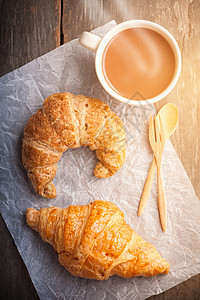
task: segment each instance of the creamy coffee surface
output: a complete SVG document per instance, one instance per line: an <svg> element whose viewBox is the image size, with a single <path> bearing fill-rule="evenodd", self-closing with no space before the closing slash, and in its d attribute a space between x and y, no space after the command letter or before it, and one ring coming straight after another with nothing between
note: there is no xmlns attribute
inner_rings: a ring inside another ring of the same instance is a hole
<svg viewBox="0 0 200 300"><path fill-rule="evenodd" d="M123 31L116 35L107 45L104 52L102 62L103 73L106 80L113 90L122 96L130 99L143 100L152 98L156 96L166 89L172 80L175 69L175 58L171 47L167 41L158 33L150 29L142 28L131 28Z"/></svg>

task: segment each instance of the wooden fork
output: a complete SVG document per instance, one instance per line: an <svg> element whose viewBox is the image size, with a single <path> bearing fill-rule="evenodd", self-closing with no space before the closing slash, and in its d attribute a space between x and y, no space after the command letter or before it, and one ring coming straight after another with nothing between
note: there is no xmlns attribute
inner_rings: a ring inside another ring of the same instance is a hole
<svg viewBox="0 0 200 300"><path fill-rule="evenodd" d="M164 148L165 140L165 136L162 121L160 115L155 117L155 128L152 116L151 114L150 118L149 131L149 138L150 144L154 153L154 156L156 160L157 166L157 178L158 198L158 204L160 219L162 229L165 233L167 226L167 219L166 204L165 197L162 180L161 173L161 161Z"/></svg>

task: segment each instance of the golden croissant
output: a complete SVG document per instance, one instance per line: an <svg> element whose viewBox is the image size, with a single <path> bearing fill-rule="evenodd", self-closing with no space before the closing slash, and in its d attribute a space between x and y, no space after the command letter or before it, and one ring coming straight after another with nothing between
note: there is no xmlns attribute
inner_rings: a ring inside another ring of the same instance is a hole
<svg viewBox="0 0 200 300"><path fill-rule="evenodd" d="M55 207L47 208L43 208L38 211L32 208L28 208L26 214L26 221L31 228L39 232L42 239L52 245L58 253L59 261L72 275L87 278L101 280L107 279L112 275L116 274L122 277L143 276L153 276L159 274L168 274L170 265L159 255L154 246L148 243L144 240L125 222L123 212L115 205L110 202L97 200L87 205L72 205L63 209Z"/></svg>
<svg viewBox="0 0 200 300"><path fill-rule="evenodd" d="M108 105L98 99L79 95L75 96L70 93L57 93L46 98L41 109L38 110L29 120L26 124L24 130L24 136L22 150L22 161L24 166L28 171L28 175L36 192L46 198L52 198L56 197L56 190L52 181L56 174L57 167L57 163L64 151L70 148L77 148L81 146L88 146L92 150L96 150L97 157L100 161L97 164L94 171L95 176L101 178L106 178L111 176L117 172L121 167L125 160L126 145L125 140L125 132L121 121L110 109Z"/></svg>

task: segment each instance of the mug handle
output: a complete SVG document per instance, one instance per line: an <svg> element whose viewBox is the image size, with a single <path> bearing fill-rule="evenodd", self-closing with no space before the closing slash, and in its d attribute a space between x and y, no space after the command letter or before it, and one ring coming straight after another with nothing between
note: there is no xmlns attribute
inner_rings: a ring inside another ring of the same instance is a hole
<svg viewBox="0 0 200 300"><path fill-rule="evenodd" d="M84 31L81 35L79 39L79 43L83 46L94 52L96 52L99 44L101 40L101 38L100 37L89 32Z"/></svg>

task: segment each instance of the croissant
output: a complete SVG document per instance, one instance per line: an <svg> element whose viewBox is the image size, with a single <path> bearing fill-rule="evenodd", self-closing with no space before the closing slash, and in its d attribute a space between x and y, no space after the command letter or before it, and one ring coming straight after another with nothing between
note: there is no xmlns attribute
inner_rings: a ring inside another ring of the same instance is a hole
<svg viewBox="0 0 200 300"><path fill-rule="evenodd" d="M79 95L76 96L70 93L57 93L46 98L41 109L34 114L25 125L22 149L22 161L24 166L28 171L28 175L36 192L46 198L56 198L56 190L52 181L56 174L57 168L57 162L60 158L63 152L70 148L77 148L81 146L88 146L92 150L96 150L97 159L101 160L97 163L94 172L95 177L106 178L111 176L119 170L125 161L126 146L125 139L125 132L121 121L110 109L108 105L98 99Z"/></svg>
<svg viewBox="0 0 200 300"><path fill-rule="evenodd" d="M123 212L115 205L110 202L97 200L87 205L72 205L63 209L55 207L47 208L43 208L38 211L32 208L28 208L26 214L26 221L31 228L39 232L42 239L52 245L54 249L58 252L59 261L72 275L87 278L101 280L107 279L112 275L116 274L122 277L143 276L153 276L159 274L168 274L170 265L159 255L154 246L145 241L125 222Z"/></svg>

